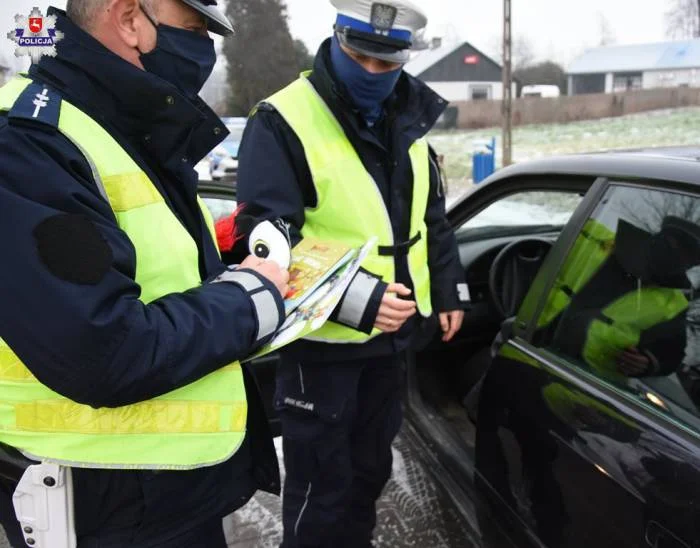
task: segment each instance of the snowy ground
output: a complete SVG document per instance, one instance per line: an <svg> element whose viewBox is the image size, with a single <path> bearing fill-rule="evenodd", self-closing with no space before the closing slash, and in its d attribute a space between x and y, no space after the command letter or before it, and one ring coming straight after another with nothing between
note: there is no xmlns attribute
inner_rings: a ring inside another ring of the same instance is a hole
<svg viewBox="0 0 700 548"><path fill-rule="evenodd" d="M560 124L520 126L513 130L513 157L516 162L553 155L640 147L686 145L700 145L700 107L669 110L661 110L615 118ZM428 137L431 144L440 154L444 154L448 181L448 193L453 198L469 189L471 185L471 154L475 141L497 138L497 167L500 163L500 127L466 131L458 130L432 132Z"/></svg>
<svg viewBox="0 0 700 548"><path fill-rule="evenodd" d="M403 432L395 440L393 448L393 472L392 477L377 505L377 526L375 530L375 547L382 548L473 548L467 526L444 491L434 480L416 453L415 446ZM224 520L225 529L230 548L275 548L279 546L282 534L281 523L281 499L265 493L259 493L246 506ZM282 460L281 440L277 437L276 444L281 464Z"/></svg>
<svg viewBox="0 0 700 548"><path fill-rule="evenodd" d="M375 536L377 548L473 548L473 544L468 540L471 536L466 524L443 489L436 483L416 452L415 446L403 431L395 441L393 447L393 476L378 503L378 517ZM245 507L223 520L229 548L278 548L282 536L281 513L281 499L260 491ZM276 445L283 478L281 438L276 438ZM10 547L0 527L0 548Z"/></svg>
<svg viewBox="0 0 700 548"><path fill-rule="evenodd" d="M621 117L561 124L519 126L513 130L513 154L515 162L561 154L644 147L700 144L700 108L690 107L671 110L661 110ZM472 188L471 177L472 153L475 141L489 140L495 136L497 140L497 166L500 166L500 128L488 128L477 130L466 130L434 131L429 134L428 139L437 152L445 156L445 165L448 182L448 205ZM197 166L201 180L210 180L208 165L206 161ZM540 218L543 213L535 208L532 214ZM507 219L509 214L505 210L500 218Z"/></svg>

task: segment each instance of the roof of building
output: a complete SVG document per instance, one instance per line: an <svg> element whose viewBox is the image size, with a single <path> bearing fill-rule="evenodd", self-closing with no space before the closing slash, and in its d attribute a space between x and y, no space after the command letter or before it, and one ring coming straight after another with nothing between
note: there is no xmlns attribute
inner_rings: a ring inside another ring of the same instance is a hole
<svg viewBox="0 0 700 548"><path fill-rule="evenodd" d="M450 55L463 46L466 42L456 42L458 43L444 44L439 47L420 51L404 66L404 70L413 76L418 76L437 63Z"/></svg>
<svg viewBox="0 0 700 548"><path fill-rule="evenodd" d="M605 46L588 50L572 62L568 70L568 74L580 74L680 69L687 68L700 68L700 39L633 45Z"/></svg>

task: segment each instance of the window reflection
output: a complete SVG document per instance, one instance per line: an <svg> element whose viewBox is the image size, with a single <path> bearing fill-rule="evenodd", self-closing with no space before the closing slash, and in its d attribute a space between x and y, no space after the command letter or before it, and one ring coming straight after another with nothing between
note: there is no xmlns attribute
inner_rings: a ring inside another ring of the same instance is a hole
<svg viewBox="0 0 700 548"><path fill-rule="evenodd" d="M631 187L614 186L580 232L557 278L538 321L535 342L567 358L605 381L625 390L655 409L668 414L700 431L700 300L696 294L700 284L700 205L698 198L678 193L642 190Z"/></svg>

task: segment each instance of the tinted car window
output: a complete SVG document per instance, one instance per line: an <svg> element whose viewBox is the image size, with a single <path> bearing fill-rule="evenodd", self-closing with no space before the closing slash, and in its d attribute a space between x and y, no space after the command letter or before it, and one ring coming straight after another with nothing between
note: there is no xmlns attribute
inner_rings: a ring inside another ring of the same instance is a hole
<svg viewBox="0 0 700 548"><path fill-rule="evenodd" d="M557 276L537 323L534 342L612 386L638 399L651 407L700 432L700 260L700 201L698 197L669 191L647 190L629 186L613 186L583 227Z"/></svg>

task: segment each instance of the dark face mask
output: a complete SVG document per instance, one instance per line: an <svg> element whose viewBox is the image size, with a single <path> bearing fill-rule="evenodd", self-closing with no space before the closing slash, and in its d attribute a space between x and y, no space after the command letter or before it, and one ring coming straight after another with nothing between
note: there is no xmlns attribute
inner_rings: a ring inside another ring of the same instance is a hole
<svg viewBox="0 0 700 548"><path fill-rule="evenodd" d="M157 41L155 49L150 52L141 54L140 59L144 67L148 72L158 76L171 83L190 99L196 97L211 74L216 61L216 54L213 40L194 31L177 28L161 24L156 25L144 10L146 16L156 29L157 35Z"/></svg>
<svg viewBox="0 0 700 548"><path fill-rule="evenodd" d="M370 73L341 49L337 36L333 35L331 49L331 61L337 77L343 82L354 104L371 127L381 117L384 101L391 95L402 72L402 67L389 72L379 73Z"/></svg>

